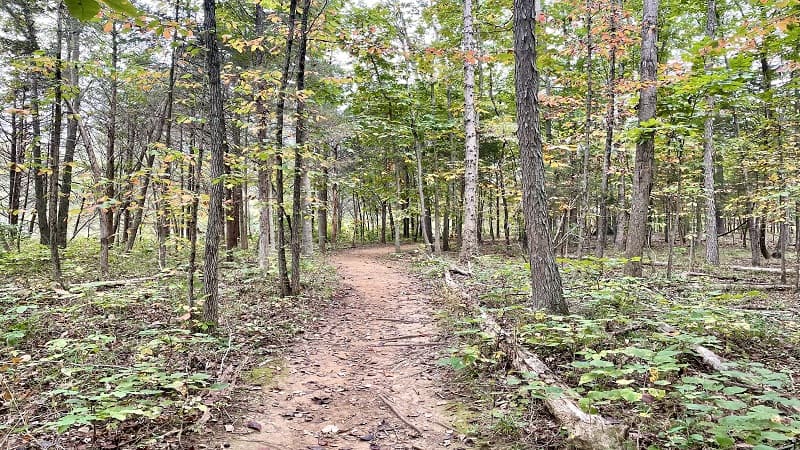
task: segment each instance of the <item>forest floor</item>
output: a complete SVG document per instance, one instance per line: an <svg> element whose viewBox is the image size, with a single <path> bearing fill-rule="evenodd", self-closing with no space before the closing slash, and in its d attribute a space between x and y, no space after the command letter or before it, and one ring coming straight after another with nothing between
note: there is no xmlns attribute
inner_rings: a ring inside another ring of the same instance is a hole
<svg viewBox="0 0 800 450"><path fill-rule="evenodd" d="M313 328L297 338L288 353L276 360L268 360L271 376L260 386L254 386L240 413L217 439L228 449L311 449L334 448L370 449L411 449L456 448L451 416L446 409L448 394L442 379L444 369L435 365L448 344L433 319L437 307L433 305L429 283L410 277L404 263L389 260L393 247L369 247L335 253L331 258L342 280L341 288Z"/></svg>

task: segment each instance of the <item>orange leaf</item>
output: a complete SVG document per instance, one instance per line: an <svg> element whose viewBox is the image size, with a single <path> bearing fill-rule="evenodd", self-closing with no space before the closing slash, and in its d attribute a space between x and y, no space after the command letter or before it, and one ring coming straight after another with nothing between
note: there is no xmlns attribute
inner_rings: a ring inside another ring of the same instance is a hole
<svg viewBox="0 0 800 450"><path fill-rule="evenodd" d="M105 33L109 33L112 32L113 28L113 22L112 20L108 20L105 25L104 24L103 30Z"/></svg>

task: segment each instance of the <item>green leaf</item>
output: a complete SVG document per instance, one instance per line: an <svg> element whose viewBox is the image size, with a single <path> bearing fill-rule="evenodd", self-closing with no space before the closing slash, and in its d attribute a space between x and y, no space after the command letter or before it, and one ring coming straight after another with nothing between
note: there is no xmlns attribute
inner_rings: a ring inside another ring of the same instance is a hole
<svg viewBox="0 0 800 450"><path fill-rule="evenodd" d="M785 434L773 431L763 431L761 434L761 438L773 441L787 441L792 440L792 437L785 435Z"/></svg>
<svg viewBox="0 0 800 450"><path fill-rule="evenodd" d="M746 407L747 405L743 402L739 400L719 400L715 403L721 408L733 411L741 409Z"/></svg>
<svg viewBox="0 0 800 450"><path fill-rule="evenodd" d="M140 13L136 7L128 0L102 0L107 6L115 11L126 15L131 17L140 15Z"/></svg>
<svg viewBox="0 0 800 450"><path fill-rule="evenodd" d="M65 0L65 3L71 15L82 21L87 21L95 17L100 10L101 6L96 0Z"/></svg>

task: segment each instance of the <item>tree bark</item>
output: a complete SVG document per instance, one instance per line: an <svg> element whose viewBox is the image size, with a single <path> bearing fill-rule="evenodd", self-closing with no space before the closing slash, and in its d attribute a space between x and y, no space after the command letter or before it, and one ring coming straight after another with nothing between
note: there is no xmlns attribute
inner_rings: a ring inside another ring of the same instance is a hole
<svg viewBox="0 0 800 450"><path fill-rule="evenodd" d="M638 122L643 131L636 146L636 156L634 170L630 217L627 235L625 256L628 260L625 265L625 275L642 277L642 267L641 260L647 233L649 205L654 175L654 132L651 122L655 117L657 100L656 91L657 69L657 34L658 0L643 0L642 41L640 72L640 80L642 84L638 107Z"/></svg>
<svg viewBox="0 0 800 450"><path fill-rule="evenodd" d="M297 295L300 291L300 279L301 231L303 224L303 210L304 201L302 193L303 189L303 175L304 169L303 154L305 150L307 130L306 126L304 90L305 86L305 69L307 45L308 23L309 10L311 5L311 0L305 0L301 11L296 76L296 144L294 149L293 201L291 235L291 267L290 294Z"/></svg>
<svg viewBox="0 0 800 450"><path fill-rule="evenodd" d="M465 135L464 214L461 232L461 239L460 260L468 261L478 254L477 207L477 191L479 148L477 130L477 112L474 96L475 74L475 64L478 56L475 49L475 41L473 21L472 0L464 0L463 20L464 24L463 35L464 65L464 88L465 106L464 117Z"/></svg>
<svg viewBox="0 0 800 450"><path fill-rule="evenodd" d="M60 247L65 248L67 243L68 222L72 187L72 169L77 142L78 122L72 113L67 119L67 130L64 157L64 165L61 186L61 191L58 208L57 240ZM80 107L79 72L78 66L80 54L80 38L82 27L78 19L68 19L69 26L68 47L67 51L69 67L67 76L70 84L77 94L73 104L77 113Z"/></svg>
<svg viewBox="0 0 800 450"><path fill-rule="evenodd" d="M111 33L111 81L110 108L107 126L106 157L105 175L103 181L105 205L100 205L100 269L103 277L107 278L110 272L109 265L109 250L113 240L113 211L112 207L115 194L115 177L116 123L118 104L118 33L116 24L114 24Z"/></svg>
<svg viewBox="0 0 800 450"><path fill-rule="evenodd" d="M593 100L592 83L592 9L592 0L586 0L585 4L586 12L585 20L586 22L586 44L587 48L586 53L586 61L585 74L587 86L585 104L585 117L584 142L582 167L581 190L581 205L578 210L578 237L577 256L582 258L584 244L589 234L588 229L589 227L587 217L589 210L589 170L591 150L592 115ZM601 230L598 226L597 234L601 234Z"/></svg>
<svg viewBox="0 0 800 450"><path fill-rule="evenodd" d="M204 28L206 32L206 70L208 78L209 100L209 115L208 119L210 139L210 175L212 183L210 189L208 219L204 257L204 291L205 299L203 311L203 319L213 327L218 323L219 289L218 269L219 249L223 225L222 209L223 193L223 186L220 179L224 172L224 157L226 150L222 85L220 75L221 63L218 42L215 0L204 0Z"/></svg>
<svg viewBox="0 0 800 450"><path fill-rule="evenodd" d="M62 50L64 5L59 3L57 16L56 55L54 70L54 83L53 118L49 148L49 162L50 172L49 177L47 214L48 226L48 243L50 250L52 269L52 277L54 282L63 285L61 263L57 238L57 212L59 193L58 183L59 179L62 118L63 81L62 76Z"/></svg>
<svg viewBox="0 0 800 450"><path fill-rule="evenodd" d="M291 291L287 270L285 232L286 216L284 201L283 135L285 106L289 73L291 65L291 56L294 39L297 5L297 0L290 0L285 54L276 107L276 128L275 132L276 146L275 158L277 171L276 176L276 200L278 207L277 240L277 254L279 278L280 294L283 297L290 295Z"/></svg>
<svg viewBox="0 0 800 450"><path fill-rule="evenodd" d="M615 123L616 97L615 83L616 79L617 28L618 12L616 0L612 0L609 18L609 31L611 42L609 53L609 75L607 81L606 93L608 98L605 121L606 131L603 163L601 177L601 191L600 195L596 245L595 246L595 257L603 258L606 246L608 223L609 189L609 179L611 164L611 158L613 150L613 139Z"/></svg>
<svg viewBox="0 0 800 450"><path fill-rule="evenodd" d="M526 0L514 0L514 44L516 81L515 79L518 134L522 180L522 199L531 270L532 304L534 308L542 308L558 313L567 313L568 309L563 297L561 278L557 268L550 238L547 198L545 191L545 174L539 120L538 92L539 88L539 75L536 67L535 12L533 2Z"/></svg>
<svg viewBox="0 0 800 450"><path fill-rule="evenodd" d="M717 216L714 174L715 170L714 127L714 119L715 97L710 94L706 96L707 109L704 127L704 155L703 159L704 181L704 194L706 198L706 262L712 265L719 265L719 250L717 224ZM716 36L717 23L716 0L707 0L706 36L710 40L714 40ZM713 58L708 56L705 65L706 72L713 70Z"/></svg>

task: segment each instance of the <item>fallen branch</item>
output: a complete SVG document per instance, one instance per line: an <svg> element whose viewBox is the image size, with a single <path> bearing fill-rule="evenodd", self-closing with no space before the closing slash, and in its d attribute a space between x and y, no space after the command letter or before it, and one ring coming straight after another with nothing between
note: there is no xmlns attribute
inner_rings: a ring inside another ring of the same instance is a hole
<svg viewBox="0 0 800 450"><path fill-rule="evenodd" d="M390 337L379 339L379 340L387 342L392 341L402 340L409 339L434 336L433 334L429 333L424 333L422 334L417 334L397 336Z"/></svg>
<svg viewBox="0 0 800 450"><path fill-rule="evenodd" d="M781 268L764 267L744 266L739 266L735 265L726 267L735 271L741 271L761 273L781 274L782 272ZM787 267L787 274L791 274L793 272L790 267Z"/></svg>
<svg viewBox="0 0 800 450"><path fill-rule="evenodd" d="M454 266L450 266L448 269L449 272L465 276L470 277L473 275L469 270L458 268L460 267Z"/></svg>
<svg viewBox="0 0 800 450"><path fill-rule="evenodd" d="M384 317L379 317L381 318L374 318L371 320L380 321L385 321L403 323L414 323L416 322L405 319L400 319Z"/></svg>
<svg viewBox="0 0 800 450"><path fill-rule="evenodd" d="M728 363L722 358L709 349L701 345L695 345L691 349L700 356L703 363L717 371L727 370ZM679 330L667 324L659 324L659 330L663 333L673 335L680 334Z"/></svg>
<svg viewBox="0 0 800 450"><path fill-rule="evenodd" d="M749 283L745 284L737 283L730 283L726 284L707 285L707 289L725 291L749 291L753 290L770 291L783 291L794 290L794 286L787 284L755 284Z"/></svg>
<svg viewBox="0 0 800 450"><path fill-rule="evenodd" d="M388 399L382 394L378 394L378 398L382 400L385 405L408 427L417 433L417 435L421 437L423 435L420 429L404 417Z"/></svg>
<svg viewBox="0 0 800 450"><path fill-rule="evenodd" d="M374 347L398 347L419 346L436 346L441 344L438 342L427 342L417 343L411 342L409 343L389 343L377 345Z"/></svg>
<svg viewBox="0 0 800 450"><path fill-rule="evenodd" d="M552 371L535 355L517 344L513 336L502 328L484 309L478 307L468 294L462 291L445 271L445 281L452 289L461 294L467 304L479 312L483 320L482 328L484 332L494 337L501 348L509 357L513 368L520 373L532 373L542 381L561 390L563 394L545 397L544 402L549 411L562 427L568 431L570 440L575 447L587 450L614 450L624 448L623 443L626 432L625 427L614 423L599 415L586 413L576 404L577 397L569 387L562 383Z"/></svg>

